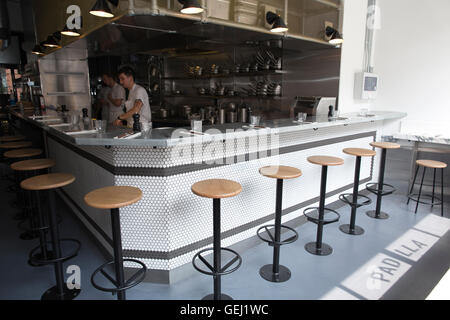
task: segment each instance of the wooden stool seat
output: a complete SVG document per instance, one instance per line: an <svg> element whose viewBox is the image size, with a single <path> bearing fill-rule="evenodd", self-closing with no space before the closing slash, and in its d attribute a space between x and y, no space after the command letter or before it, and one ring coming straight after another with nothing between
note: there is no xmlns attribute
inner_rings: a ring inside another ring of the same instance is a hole
<svg viewBox="0 0 450 320"><path fill-rule="evenodd" d="M346 154L359 157L372 157L376 155L376 152L372 150L368 149L360 148L346 148L342 151Z"/></svg>
<svg viewBox="0 0 450 320"><path fill-rule="evenodd" d="M36 149L29 148L25 149L20 149L9 151L4 153L4 157L7 158L24 158L38 156L42 154L44 152L40 149Z"/></svg>
<svg viewBox="0 0 450 320"><path fill-rule="evenodd" d="M242 186L238 183L233 181L221 179L211 179L198 182L192 185L191 189L193 193L201 197L209 198L214 199L219 199L233 197L239 194L242 190Z"/></svg>
<svg viewBox="0 0 450 320"><path fill-rule="evenodd" d="M416 163L418 165L424 167L436 169L443 169L447 167L447 164L443 162L431 160L417 160Z"/></svg>
<svg viewBox="0 0 450 320"><path fill-rule="evenodd" d="M298 169L293 167L285 166L267 166L259 169L260 174L266 177L278 179L293 179L302 176L302 172Z"/></svg>
<svg viewBox="0 0 450 320"><path fill-rule="evenodd" d="M12 142L21 141L25 139L25 137L21 135L16 135L14 136L1 136L0 138L0 142Z"/></svg>
<svg viewBox="0 0 450 320"><path fill-rule="evenodd" d="M311 163L323 166L337 166L342 165L344 164L344 160L340 158L336 157L326 156L312 156L307 158L307 160Z"/></svg>
<svg viewBox="0 0 450 320"><path fill-rule="evenodd" d="M116 209L124 207L135 203L142 199L142 192L139 188L127 186L112 186L108 187L97 189L85 195L84 199L87 204L92 207L100 209Z"/></svg>
<svg viewBox="0 0 450 320"><path fill-rule="evenodd" d="M55 166L56 162L54 160L50 159L35 159L31 160L28 160L16 162L12 164L11 165L11 169L17 171L26 171L41 170L50 168Z"/></svg>
<svg viewBox="0 0 450 320"><path fill-rule="evenodd" d="M72 183L75 181L75 177L71 174L65 173L50 173L52 174L39 175L22 181L20 185L23 189L35 191L44 190L57 189L55 188L63 187Z"/></svg>
<svg viewBox="0 0 450 320"><path fill-rule="evenodd" d="M387 149L398 149L402 147L399 144L386 142L373 142L369 144L371 145L371 146L376 148Z"/></svg>
<svg viewBox="0 0 450 320"><path fill-rule="evenodd" d="M33 144L29 141L19 141L15 142L11 142L0 144L0 148L3 149L15 149L31 147L32 145Z"/></svg>

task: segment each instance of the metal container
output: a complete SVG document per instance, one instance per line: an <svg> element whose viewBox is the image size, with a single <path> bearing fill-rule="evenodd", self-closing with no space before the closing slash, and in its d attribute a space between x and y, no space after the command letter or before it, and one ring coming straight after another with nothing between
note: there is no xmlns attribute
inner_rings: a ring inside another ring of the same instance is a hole
<svg viewBox="0 0 450 320"><path fill-rule="evenodd" d="M237 112L236 112L231 111L227 113L227 122L230 123L236 123L237 121Z"/></svg>
<svg viewBox="0 0 450 320"><path fill-rule="evenodd" d="M160 109L160 114L159 114L162 119L166 119L168 115L168 113L166 109Z"/></svg>
<svg viewBox="0 0 450 320"><path fill-rule="evenodd" d="M218 114L218 123L221 124L225 124L226 122L225 114L226 115L225 109L219 109Z"/></svg>
<svg viewBox="0 0 450 320"><path fill-rule="evenodd" d="M246 108L243 108L239 109L239 122L243 123L247 123L248 121L248 109Z"/></svg>

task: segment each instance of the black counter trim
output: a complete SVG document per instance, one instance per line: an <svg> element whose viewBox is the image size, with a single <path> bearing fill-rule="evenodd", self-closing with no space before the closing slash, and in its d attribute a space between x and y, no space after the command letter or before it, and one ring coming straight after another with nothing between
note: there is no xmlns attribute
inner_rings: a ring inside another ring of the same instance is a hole
<svg viewBox="0 0 450 320"><path fill-rule="evenodd" d="M191 244L174 250L169 252L132 250L123 250L124 256L128 257L144 259L169 260L200 249L211 244L214 238L210 237ZM259 219L233 229L221 233L222 240L236 235L250 229L262 224L273 221L274 213L268 215ZM311 199L290 207L283 210L283 216L319 201L319 196ZM337 195L353 187L353 183L327 193L326 197ZM360 186L372 180L372 176L369 177L360 181Z"/></svg>

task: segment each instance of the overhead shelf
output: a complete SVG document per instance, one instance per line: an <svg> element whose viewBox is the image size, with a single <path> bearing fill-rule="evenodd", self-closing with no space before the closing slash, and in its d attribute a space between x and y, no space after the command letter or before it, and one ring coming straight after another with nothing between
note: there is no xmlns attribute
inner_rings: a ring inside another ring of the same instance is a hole
<svg viewBox="0 0 450 320"><path fill-rule="evenodd" d="M88 93L84 92L48 92L47 95L50 96L67 96L80 95L84 95Z"/></svg>
<svg viewBox="0 0 450 320"><path fill-rule="evenodd" d="M77 72L44 72L44 74L54 75L71 76L69 75L78 76L85 76L85 73Z"/></svg>
<svg viewBox="0 0 450 320"><path fill-rule="evenodd" d="M268 71L248 72L244 72L224 74L210 74L199 76L195 76L189 77L191 76L169 77L164 77L163 80L197 80L208 79L221 78L244 77L254 77L261 76L280 75L285 74L288 72L284 70L270 70Z"/></svg>

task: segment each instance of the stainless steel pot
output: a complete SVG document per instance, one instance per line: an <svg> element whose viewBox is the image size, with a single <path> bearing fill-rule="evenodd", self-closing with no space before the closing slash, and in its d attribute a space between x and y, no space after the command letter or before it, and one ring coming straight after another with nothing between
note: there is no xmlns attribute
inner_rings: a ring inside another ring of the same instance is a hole
<svg viewBox="0 0 450 320"><path fill-rule="evenodd" d="M246 108L241 108L239 111L239 122L243 123L247 123L248 121L248 109Z"/></svg>
<svg viewBox="0 0 450 320"><path fill-rule="evenodd" d="M218 114L218 123L221 124L225 124L226 122L225 114L226 115L225 109L219 109Z"/></svg>
<svg viewBox="0 0 450 320"><path fill-rule="evenodd" d="M228 123L236 123L237 121L237 112L234 112L232 111L227 113L227 117Z"/></svg>

